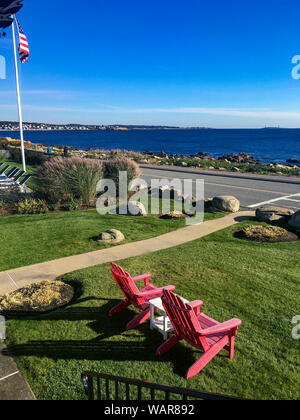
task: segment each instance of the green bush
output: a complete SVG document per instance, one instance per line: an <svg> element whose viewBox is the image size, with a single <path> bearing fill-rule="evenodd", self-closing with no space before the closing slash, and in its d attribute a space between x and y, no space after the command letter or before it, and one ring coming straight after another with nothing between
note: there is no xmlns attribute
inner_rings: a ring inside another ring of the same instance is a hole
<svg viewBox="0 0 300 420"><path fill-rule="evenodd" d="M132 181L140 176L140 171L139 167L135 161L125 158L120 159L116 158L111 160L105 161L103 163L103 177L106 179L112 179L115 183L117 187L117 192L119 192L119 172L123 171L127 172L127 176L128 184Z"/></svg>
<svg viewBox="0 0 300 420"><path fill-rule="evenodd" d="M61 202L61 206L64 210L69 211L74 211L79 209L82 205L82 200L76 199L70 194L64 194Z"/></svg>
<svg viewBox="0 0 300 420"><path fill-rule="evenodd" d="M9 151L7 150L0 150L0 161L2 161L9 160L11 156Z"/></svg>
<svg viewBox="0 0 300 420"><path fill-rule="evenodd" d="M103 171L101 161L76 157L67 158L59 157L55 157L48 161L38 168L37 175L37 183L39 190L51 204L61 202L67 193L77 200L81 200L83 204L88 206L92 203L96 196L96 184L102 179Z"/></svg>
<svg viewBox="0 0 300 420"><path fill-rule="evenodd" d="M22 201L20 201L15 204L15 209L17 214L23 214L21 215L28 214L44 214L48 212L49 210L47 205L45 201L41 200L31 199L25 199Z"/></svg>
<svg viewBox="0 0 300 420"><path fill-rule="evenodd" d="M49 156L41 152L39 152L34 150L30 150L26 149L25 153L26 157L26 160L27 164L34 166L41 165L45 162L49 160ZM21 158L21 153L20 148L9 148L9 152L13 161L21 163L22 159Z"/></svg>

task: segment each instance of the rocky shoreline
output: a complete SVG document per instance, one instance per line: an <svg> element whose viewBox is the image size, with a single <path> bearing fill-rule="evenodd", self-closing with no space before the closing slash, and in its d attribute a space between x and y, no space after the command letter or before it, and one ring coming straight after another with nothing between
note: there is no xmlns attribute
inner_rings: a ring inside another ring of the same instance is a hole
<svg viewBox="0 0 300 420"><path fill-rule="evenodd" d="M193 159L209 160L213 160L222 162L241 164L254 165L258 165L262 164L260 160L255 158L252 154L241 152L236 154L232 153L222 155L217 158L214 156L204 152L200 152L194 155L185 156L181 155L168 155L164 152L161 152L157 155L147 150L144 154L147 156L156 157L164 159L184 159L188 158ZM295 159L291 158L286 161L287 165L276 163L270 163L269 166L274 166L280 168L292 168L297 169L300 165L300 159Z"/></svg>
<svg viewBox="0 0 300 420"><path fill-rule="evenodd" d="M196 154L187 156L176 154L168 154L164 152L156 153L149 151L142 153L134 151L91 149L86 150L76 149L70 146L65 145L49 145L26 142L25 146L28 156L35 154L51 157L51 155L78 156L104 160L113 158L126 157L132 159L140 164L164 165L206 169L211 170L251 173L291 176L300 176L300 159L289 158L284 164L274 162L267 164L262 163L251 154L242 152L225 154L216 157L204 152L199 152ZM0 137L0 148L20 148L20 140Z"/></svg>

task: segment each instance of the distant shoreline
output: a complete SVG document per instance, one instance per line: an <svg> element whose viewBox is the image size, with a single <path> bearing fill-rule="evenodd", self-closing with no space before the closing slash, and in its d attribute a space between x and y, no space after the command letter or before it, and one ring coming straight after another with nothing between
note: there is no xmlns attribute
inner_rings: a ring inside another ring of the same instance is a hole
<svg viewBox="0 0 300 420"><path fill-rule="evenodd" d="M103 132L116 131L120 132L135 131L167 131L165 130L182 131L186 130L195 131L227 131L225 130L232 131L232 130L237 131L251 130L255 131L260 130L265 131L269 131L276 130L274 131L283 130L281 131L288 130L300 130L300 127L289 128L277 127L269 127L247 128L221 128L199 127L149 127L141 128L143 127L137 128L138 127L132 128L127 128L127 126L125 130L121 129L109 130L110 129L104 130L91 128L81 129L23 129L24 132L77 132L96 131ZM0 132L18 132L20 128L8 130L0 128Z"/></svg>

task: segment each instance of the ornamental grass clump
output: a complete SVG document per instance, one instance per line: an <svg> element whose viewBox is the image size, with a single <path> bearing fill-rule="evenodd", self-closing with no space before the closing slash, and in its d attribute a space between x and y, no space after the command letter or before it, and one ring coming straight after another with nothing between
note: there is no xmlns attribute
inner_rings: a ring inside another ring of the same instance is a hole
<svg viewBox="0 0 300 420"><path fill-rule="evenodd" d="M92 203L96 196L96 187L98 182L102 179L103 173L102 163L100 160L75 157L68 158L56 157L48 161L38 168L37 175L37 182L40 191L50 203L60 203L67 194L71 195L76 200L81 201L83 205L88 206Z"/></svg>
<svg viewBox="0 0 300 420"><path fill-rule="evenodd" d="M103 163L103 177L106 179L112 179L115 183L117 188L117 192L119 192L119 172L127 172L127 177L128 185L135 179L140 176L140 169L138 165L132 160L126 158L120 159L116 158L111 160L105 161Z"/></svg>

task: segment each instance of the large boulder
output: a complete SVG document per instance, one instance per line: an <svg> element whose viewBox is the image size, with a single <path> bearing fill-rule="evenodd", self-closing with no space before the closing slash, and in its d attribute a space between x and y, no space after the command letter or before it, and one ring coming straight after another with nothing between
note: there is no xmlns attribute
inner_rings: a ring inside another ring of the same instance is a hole
<svg viewBox="0 0 300 420"><path fill-rule="evenodd" d="M129 214L135 216L147 216L147 212L144 205L140 202L139 202L132 201L128 203L128 206Z"/></svg>
<svg viewBox="0 0 300 420"><path fill-rule="evenodd" d="M100 234L98 238L98 242L101 243L118 243L124 241L125 239L124 235L119 231L114 229L110 229L112 230L107 230L107 231Z"/></svg>
<svg viewBox="0 0 300 420"><path fill-rule="evenodd" d="M131 201L127 203L129 204L122 204L120 205L118 210L118 214L122 215L135 216L146 216L147 214L147 212L144 205L142 203L134 201Z"/></svg>
<svg viewBox="0 0 300 420"><path fill-rule="evenodd" d="M216 209L227 212L234 213L239 212L240 208L240 203L238 199L232 196L219 196L213 198L212 204Z"/></svg>
<svg viewBox="0 0 300 420"><path fill-rule="evenodd" d="M233 154L235 153L229 153L231 154L227 154L218 158L218 160L223 161L225 161L235 163L254 164L258 163L257 162L253 156L253 155L245 153Z"/></svg>
<svg viewBox="0 0 300 420"><path fill-rule="evenodd" d="M271 222L280 220L292 216L295 212L290 209L273 206L261 206L263 207L259 207L256 211L256 217L259 221L264 222Z"/></svg>
<svg viewBox="0 0 300 420"><path fill-rule="evenodd" d="M290 226L297 229L300 229L300 210L298 211L290 218L289 223Z"/></svg>
<svg viewBox="0 0 300 420"><path fill-rule="evenodd" d="M183 202L191 203L195 203L197 200L198 199L194 196L189 194L185 194L187 195L182 195L182 202L185 203Z"/></svg>

